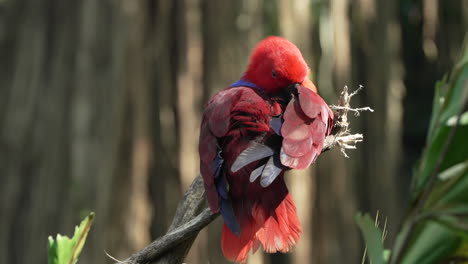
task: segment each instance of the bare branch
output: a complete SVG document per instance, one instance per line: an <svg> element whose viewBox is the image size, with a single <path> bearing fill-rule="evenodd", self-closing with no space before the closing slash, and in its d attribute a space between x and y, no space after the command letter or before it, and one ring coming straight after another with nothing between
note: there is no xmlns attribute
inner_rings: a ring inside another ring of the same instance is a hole
<svg viewBox="0 0 468 264"><path fill-rule="evenodd" d="M118 264L174 263L182 263L192 244L201 229L202 229L216 218L219 214L213 214L209 208L206 208L204 196L204 187L202 178L199 174L190 186L179 203L172 223L167 234L157 239L143 249L135 253L127 259L119 262L112 257ZM363 141L363 134L351 134L347 117L348 111L357 112L367 110L374 111L368 107L352 109L349 104L351 98L364 87L360 86L354 93L348 94L348 89L346 85L341 93L338 106L332 106L332 109L336 110L334 127L331 134L325 140L322 152L329 150L333 147L338 146L345 157L348 157L345 151L347 149L356 149L356 143Z"/></svg>
<svg viewBox="0 0 468 264"><path fill-rule="evenodd" d="M372 112L374 111L371 107L353 108L350 105L350 99L363 89L362 85L358 86L360 87L350 94L348 92L348 88L346 85L340 95L339 102L339 106L332 105L329 107L335 111L335 121L334 128L331 135L327 137L325 141L325 145L329 148L336 146L339 146L341 151L345 157L349 158L345 150L352 149L356 149L356 144L363 141L363 134L351 134L347 115L349 111L353 111L357 117L361 111L368 111Z"/></svg>
<svg viewBox="0 0 468 264"><path fill-rule="evenodd" d="M191 238L196 236L200 230L210 223L213 220L217 217L217 214L213 214L209 208L205 208L200 214L190 221L182 226L177 228L156 240L142 250L134 254L128 259L119 263L135 264L140 263L147 263L158 258L164 253L170 249Z"/></svg>
<svg viewBox="0 0 468 264"><path fill-rule="evenodd" d="M330 108L333 110L344 110L351 111L355 112L355 116L359 116L361 111L368 111L372 112L374 111L373 109L369 107L357 108L353 108L341 106L330 105Z"/></svg>

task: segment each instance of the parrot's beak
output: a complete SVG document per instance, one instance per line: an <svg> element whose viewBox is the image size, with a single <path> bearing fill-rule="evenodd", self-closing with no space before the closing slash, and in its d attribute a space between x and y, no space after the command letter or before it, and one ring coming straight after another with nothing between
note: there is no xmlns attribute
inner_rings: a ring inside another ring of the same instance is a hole
<svg viewBox="0 0 468 264"><path fill-rule="evenodd" d="M288 91L292 93L297 93L297 87L301 84L297 83L292 83L294 84L290 84L287 88Z"/></svg>
<svg viewBox="0 0 468 264"><path fill-rule="evenodd" d="M300 84L298 83L292 83L294 84L290 84L287 88L287 91L291 94L296 96L298 95L297 88L298 88Z"/></svg>

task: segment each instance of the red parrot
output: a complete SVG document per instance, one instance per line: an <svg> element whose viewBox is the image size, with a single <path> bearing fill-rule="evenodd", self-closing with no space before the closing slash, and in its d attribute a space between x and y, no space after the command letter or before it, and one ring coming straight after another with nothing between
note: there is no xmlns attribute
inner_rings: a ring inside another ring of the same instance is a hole
<svg viewBox="0 0 468 264"><path fill-rule="evenodd" d="M315 86L308 78L309 68L300 51L293 43L280 37L271 36L261 41L255 48L251 56L248 68L241 79L214 95L205 108L201 125L199 145L200 168L204 183L209 206L214 213L220 212L224 220L221 243L224 256L231 261L245 263L248 253L252 248L254 252L261 246L267 253L286 252L299 241L301 229L295 206L283 178L284 172L289 169L304 169L314 162L321 152L325 137L331 132L333 121L333 112L318 94Z"/></svg>

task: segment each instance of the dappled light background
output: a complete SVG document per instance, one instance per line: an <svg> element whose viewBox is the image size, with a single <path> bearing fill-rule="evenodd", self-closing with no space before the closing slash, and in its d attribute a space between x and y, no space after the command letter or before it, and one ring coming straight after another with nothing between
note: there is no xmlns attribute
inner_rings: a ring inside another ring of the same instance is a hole
<svg viewBox="0 0 468 264"><path fill-rule="evenodd" d="M80 259L80 263L112 263L104 251L122 260L165 232L171 221L178 201L199 170L197 149L200 119L203 106L215 92L236 81L246 68L250 51L259 40L269 35L280 35L298 44L311 68L311 77L328 104L335 104L344 85L353 90L362 84L366 88L353 99L355 106L369 106L376 110L351 119L353 132L363 132L365 140L345 158L337 149L324 153L309 170L290 172L286 180L297 206L304 232L298 245L290 254L266 255L260 252L250 257L248 263L262 264L305 263L360 263L364 247L353 218L358 211L379 213L382 225L387 218L388 235L384 243L391 245L405 211L411 171L424 145L435 83L449 70L458 56L468 28L468 2L461 0L355 0L101 0L0 0L0 263L46 263L46 236L58 233L71 234L74 226L89 211L96 211L96 219ZM226 263L220 248L221 219L217 219L201 232L186 259L186 263Z"/></svg>

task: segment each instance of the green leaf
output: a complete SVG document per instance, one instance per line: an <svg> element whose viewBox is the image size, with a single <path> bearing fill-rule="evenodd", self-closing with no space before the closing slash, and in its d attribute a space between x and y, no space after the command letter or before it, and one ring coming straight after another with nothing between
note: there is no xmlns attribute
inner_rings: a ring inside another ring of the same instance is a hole
<svg viewBox="0 0 468 264"><path fill-rule="evenodd" d="M442 106L444 105L445 97L445 89L447 78L445 75L442 80L441 80L436 83L434 99L433 103L431 119L430 122L428 135L426 144L429 145L430 142L432 142L434 133L436 132L436 125L438 125Z"/></svg>
<svg viewBox="0 0 468 264"><path fill-rule="evenodd" d="M402 260L399 264L412 264L416 263L421 264L427 264L438 263L454 252L459 246L461 239L457 236L448 228L438 223L430 221L427 221L419 227L408 248L405 252L405 254Z"/></svg>
<svg viewBox="0 0 468 264"><path fill-rule="evenodd" d="M439 207L443 207L450 204L457 204L468 203L468 170L464 170L462 173L455 177L456 181L446 192L441 194L437 201L436 200L435 206Z"/></svg>
<svg viewBox="0 0 468 264"><path fill-rule="evenodd" d="M409 236L411 230L410 225L407 221L401 228L397 235L393 246L392 251L393 256L391 256L390 260L390 264L395 264L396 262L396 255L400 255L403 253L400 251L404 250L403 245L407 236Z"/></svg>
<svg viewBox="0 0 468 264"><path fill-rule="evenodd" d="M458 177L468 170L468 159L467 161L460 163L458 163L448 168L443 171L438 175L439 179L443 181L449 179L453 178Z"/></svg>
<svg viewBox="0 0 468 264"><path fill-rule="evenodd" d="M49 236L48 241L48 264L75 264L82 249L94 218L94 212L91 212L81 223L80 225L75 228L74 236L70 239L69 237L58 234L55 241L52 236Z"/></svg>
<svg viewBox="0 0 468 264"><path fill-rule="evenodd" d="M460 65L460 68L456 69L450 81L453 85L449 91L446 100L445 104L447 105L443 112L441 117L441 121L444 122L454 115L458 113L461 108L466 100L468 93L465 88L467 87L465 82L468 75L468 63L464 63L466 64Z"/></svg>
<svg viewBox="0 0 468 264"><path fill-rule="evenodd" d="M463 257L468 258L468 240L464 240L461 244L457 250L453 255L453 256L458 257Z"/></svg>
<svg viewBox="0 0 468 264"><path fill-rule="evenodd" d="M466 217L457 216L451 215L441 215L434 218L435 221L445 226L451 230L453 232L461 237L468 239L468 223Z"/></svg>
<svg viewBox="0 0 468 264"><path fill-rule="evenodd" d="M456 204L447 206L444 208L437 208L433 209L436 210L433 212L440 214L457 215L464 216L468 216L468 205L463 203L461 204Z"/></svg>
<svg viewBox="0 0 468 264"><path fill-rule="evenodd" d="M458 122L460 126L463 126L468 125L468 112L464 112L460 117ZM456 123L457 116L451 116L447 121L446 125L449 126L454 126Z"/></svg>
<svg viewBox="0 0 468 264"><path fill-rule="evenodd" d="M382 238L382 233L380 229L375 225L369 214L361 215L363 214L359 213L355 216L355 220L358 225L360 229L366 244L367 248L367 254L369 261L373 264L384 264L384 250Z"/></svg>
<svg viewBox="0 0 468 264"><path fill-rule="evenodd" d="M385 249L383 253L383 258L385 263L387 263L389 261L391 254L391 250Z"/></svg>
<svg viewBox="0 0 468 264"><path fill-rule="evenodd" d="M464 165L458 165L466 162L463 162L453 166L445 170L439 174L439 181L434 187L426 203L425 208L433 208L430 210L438 210L441 208L446 208L455 204L462 204L468 201L468 167L460 171L460 169Z"/></svg>

